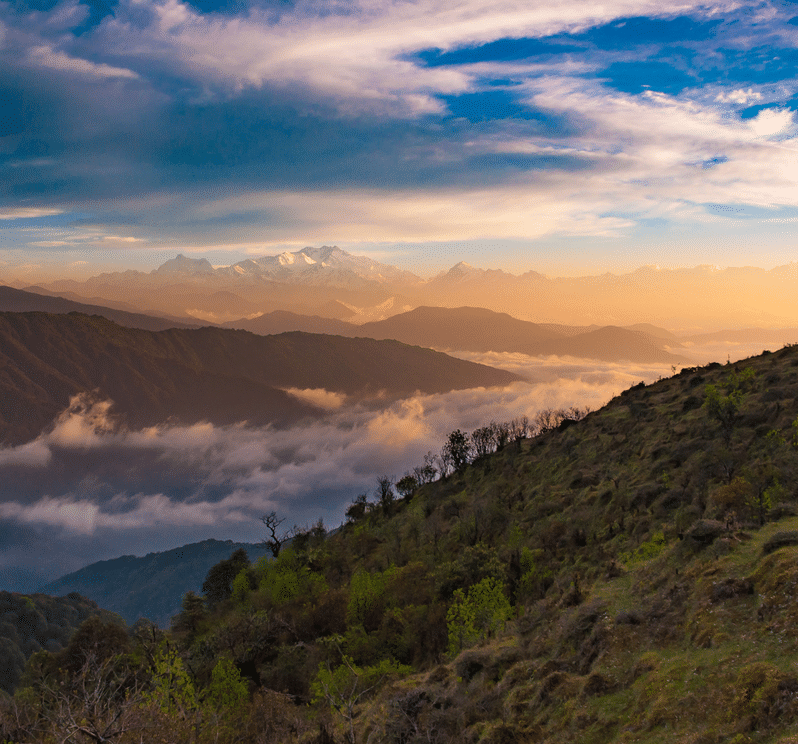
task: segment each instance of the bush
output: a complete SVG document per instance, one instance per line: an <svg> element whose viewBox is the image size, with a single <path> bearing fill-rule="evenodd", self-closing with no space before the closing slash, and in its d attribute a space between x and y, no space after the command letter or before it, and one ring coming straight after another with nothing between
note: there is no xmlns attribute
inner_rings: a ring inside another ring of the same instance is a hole
<svg viewBox="0 0 798 744"><path fill-rule="evenodd" d="M512 615L512 608L501 583L493 578L486 578L471 587L466 595L461 588L454 593L454 601L447 614L447 623L449 638L448 651L454 656L464 648L501 630Z"/></svg>

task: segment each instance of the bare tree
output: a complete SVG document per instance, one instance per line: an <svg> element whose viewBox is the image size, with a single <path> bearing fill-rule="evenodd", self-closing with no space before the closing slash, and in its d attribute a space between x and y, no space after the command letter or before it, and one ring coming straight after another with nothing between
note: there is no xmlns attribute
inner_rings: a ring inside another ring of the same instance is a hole
<svg viewBox="0 0 798 744"><path fill-rule="evenodd" d="M393 489L393 479L385 475L381 475L377 480L376 494L377 502L385 513L389 514L392 510L395 499L395 493Z"/></svg>
<svg viewBox="0 0 798 744"><path fill-rule="evenodd" d="M83 665L75 677L66 685L48 680L40 682L43 716L48 722L58 741L66 742L76 741L74 737L97 744L112 744L120 740L126 733L143 727L137 710L143 699L143 689L134 671L118 669L119 656L112 656L101 662L94 653L87 653Z"/></svg>
<svg viewBox="0 0 798 744"><path fill-rule="evenodd" d="M514 442L519 443L523 439L528 437L530 430L530 423L527 416L523 416L518 418L514 418L510 423L509 428L509 436Z"/></svg>
<svg viewBox="0 0 798 744"><path fill-rule="evenodd" d="M497 440L495 424L491 424L477 429L471 434L471 440L475 456L477 458L483 457L495 451L497 446Z"/></svg>
<svg viewBox="0 0 798 744"><path fill-rule="evenodd" d="M433 482L438 474L438 470L435 464L436 457L430 450L424 457L424 463L420 466L416 466L413 470L413 474L419 486Z"/></svg>
<svg viewBox="0 0 798 744"><path fill-rule="evenodd" d="M278 557L282 546L289 538L288 534L284 532L277 533L280 526L285 520L284 518L278 518L275 511L262 516L261 520L267 528L269 535L264 543L271 552L274 558Z"/></svg>
<svg viewBox="0 0 798 744"><path fill-rule="evenodd" d="M491 422L490 426L494 430L494 434L496 443L496 450L501 451L506 445L510 438L511 425L510 422L503 422L501 423Z"/></svg>

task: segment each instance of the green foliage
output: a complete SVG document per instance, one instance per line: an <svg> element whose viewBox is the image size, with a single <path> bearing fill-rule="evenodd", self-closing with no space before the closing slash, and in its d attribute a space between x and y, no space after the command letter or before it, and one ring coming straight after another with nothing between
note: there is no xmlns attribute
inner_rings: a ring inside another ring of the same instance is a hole
<svg viewBox="0 0 798 744"><path fill-rule="evenodd" d="M179 633L185 633L192 639L199 629L202 620L206 617L207 613L204 601L194 591L189 591L183 596L181 612L173 618L171 627L174 632Z"/></svg>
<svg viewBox="0 0 798 744"><path fill-rule="evenodd" d="M209 606L213 606L228 599L232 596L233 589L232 584L241 571L250 565L248 554L243 548L239 548L226 560L221 561L210 569L201 588Z"/></svg>
<svg viewBox="0 0 798 744"><path fill-rule="evenodd" d="M751 367L747 367L741 371L732 371L724 382L720 384L708 384L705 388L705 400L704 405L710 417L719 424L725 441L730 442L733 430L736 424L740 408L753 387L756 376L755 370ZM726 388L725 395L721 388Z"/></svg>
<svg viewBox="0 0 798 744"><path fill-rule="evenodd" d="M512 608L501 583L494 578L486 578L471 587L466 595L461 588L455 591L454 600L446 616L449 637L448 650L451 655L455 655L465 648L501 630L512 615Z"/></svg>
<svg viewBox="0 0 798 744"><path fill-rule="evenodd" d="M667 539L662 531L658 531L648 540L642 543L634 550L623 553L619 556L619 560L628 566L632 566L652 559L660 555L667 546Z"/></svg>
<svg viewBox="0 0 798 744"><path fill-rule="evenodd" d="M96 605L78 594L72 593L64 597L54 597L38 594L29 596L0 591L0 658L6 660L6 665L0 665L0 690L13 693L22 676L26 660L45 649L55 653L64 649L77 629L92 616L100 616L106 623L112 621L119 627L119 618ZM110 635L116 639L115 630L111 628Z"/></svg>
<svg viewBox="0 0 798 744"><path fill-rule="evenodd" d="M407 499L412 496L415 491L418 487L419 483L414 475L407 474L397 481L396 485L396 489L402 498Z"/></svg>
<svg viewBox="0 0 798 744"><path fill-rule="evenodd" d="M262 559L258 562L255 571L260 594L271 606L280 607L301 597L311 597L316 596L326 590L327 585L323 577L302 562L301 556L290 546L280 551L278 558L272 560Z"/></svg>
<svg viewBox="0 0 798 744"><path fill-rule="evenodd" d="M540 597L546 579L551 579L552 573L550 568L539 563L542 551L538 550L533 550L526 546L521 549L519 562L520 566L520 576L516 589L516 597L519 602L527 599Z"/></svg>
<svg viewBox="0 0 798 744"><path fill-rule="evenodd" d="M233 581L232 586L232 597L235 602L240 604L245 602L250 592L250 582L248 569L244 567L238 574Z"/></svg>
<svg viewBox="0 0 798 744"><path fill-rule="evenodd" d="M315 678L311 687L312 699L314 703L325 702L341 715L347 725L347 740L352 744L356 741L354 722L357 707L364 698L388 678L410 674L412 668L398 664L392 660L383 660L377 664L360 668L349 656L342 655L342 662L335 667L324 663L320 664Z"/></svg>
<svg viewBox="0 0 798 744"><path fill-rule="evenodd" d="M198 696L195 685L176 649L168 645L160 648L153 660L151 682L150 688L144 695L144 702L155 705L162 711L168 715L177 717L184 720L189 718L198 710L199 704Z"/></svg>
<svg viewBox="0 0 798 744"><path fill-rule="evenodd" d="M537 739L560 743L610 744L630 737L653 744L666 741L732 741L740 733L752 741L780 741L798 722L796 571L797 500L791 484L798 482L798 457L779 437L789 439L798 387L798 347L792 357L781 352L751 363L772 388L756 387L754 375L731 367L694 368L650 386L637 386L581 422L563 426L558 411L544 411L522 437L486 454L480 464L422 487L387 510L364 503L357 520L334 533L313 536L230 580L234 601L200 609L190 600L174 630L199 705L183 728L196 734L162 741L296 744L311 740L308 724L319 741L421 741L493 743ZM684 397L713 385L719 399L742 395L728 445L722 430ZM269 707L259 708L268 696L292 695L276 706L296 728L257 737L244 732L247 720L275 721ZM167 687L147 670L140 675L148 690ZM399 664L412 664L415 677L388 685L392 677L412 670ZM137 658L150 659L151 646L137 649ZM459 653L492 636L490 643ZM258 579L246 588L245 575Z"/></svg>
<svg viewBox="0 0 798 744"><path fill-rule="evenodd" d="M242 679L239 671L229 658L221 657L213 669L210 683L205 693L204 702L217 711L239 711L244 705L248 698L248 689L246 684Z"/></svg>
<svg viewBox="0 0 798 744"><path fill-rule="evenodd" d="M349 602L347 608L347 620L350 625L367 625L374 627L377 621L376 615L380 614L385 604L386 586L397 574L396 568L392 566L385 571L368 572L362 569L355 572L352 576L349 588Z"/></svg>

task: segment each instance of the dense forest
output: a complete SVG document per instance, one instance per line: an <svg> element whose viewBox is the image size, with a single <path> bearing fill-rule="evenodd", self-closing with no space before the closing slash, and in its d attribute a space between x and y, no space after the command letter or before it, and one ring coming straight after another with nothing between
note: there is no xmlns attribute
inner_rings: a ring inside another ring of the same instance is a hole
<svg viewBox="0 0 798 744"><path fill-rule="evenodd" d="M597 411L545 411L532 418L451 434L440 451L398 480L375 478L375 492L354 496L345 525L329 534L321 523L283 532L282 515L264 515L264 533L272 555L253 563L239 550L207 572L201 595L188 592L168 633L140 620L132 629L100 617L85 622L64 649L33 652L13 697L3 698L0 739L9 742L162 742L451 743L576 742L793 743L798 707L798 491L798 345L733 364L689 368L651 385L637 384Z"/></svg>

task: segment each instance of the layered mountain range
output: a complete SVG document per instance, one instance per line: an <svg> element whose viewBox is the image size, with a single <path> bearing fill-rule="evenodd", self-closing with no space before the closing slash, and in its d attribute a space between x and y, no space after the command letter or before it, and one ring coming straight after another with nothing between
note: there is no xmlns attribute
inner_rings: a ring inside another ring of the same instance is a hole
<svg viewBox="0 0 798 744"><path fill-rule="evenodd" d="M60 314L34 313L0 313L0 442L19 443L36 437L48 423L68 407L73 396L91 391L114 402L113 411L133 427L149 426L169 420L190 423L204 421L225 425L245 420L253 424L291 425L303 418L323 415L325 411L290 391L322 388L357 400L374 396L386 401L420 392L437 393L458 389L504 385L521 379L517 375L394 341L297 333L263 337L244 331L218 328L172 329L156 332L124 327L102 317L76 313Z"/></svg>
<svg viewBox="0 0 798 744"><path fill-rule="evenodd" d="M569 356L610 361L624 360L648 363L681 363L689 361L687 357L672 353L668 348L681 346L678 339L667 331L653 326L631 327L564 326L557 324L538 324L517 319L507 314L476 307L447 308L421 306L383 320L356 325L340 320L276 311L254 318L228 322L225 326L265 334L296 330L380 339L395 339L404 343L441 349L480 352L516 352L534 356L548 355Z"/></svg>
<svg viewBox="0 0 798 744"><path fill-rule="evenodd" d="M355 256L336 247L325 246L244 260L229 266L215 267L206 260L177 256L151 272L127 271L102 274L82 282L63 280L44 285L46 291L125 303L135 297L138 308L146 312L222 322L277 309L341 319L339 302L363 322L381 319L416 306L480 306L528 320L566 324L628 325L640 320L696 333L735 325L739 327L793 325L798 309L798 263L766 270L753 267L720 268L713 266L671 269L648 265L627 274L552 278L531 270L518 276L498 269L479 269L463 262L428 280L364 256ZM331 307L338 308L338 313L328 314Z"/></svg>

